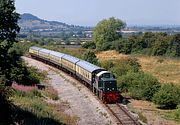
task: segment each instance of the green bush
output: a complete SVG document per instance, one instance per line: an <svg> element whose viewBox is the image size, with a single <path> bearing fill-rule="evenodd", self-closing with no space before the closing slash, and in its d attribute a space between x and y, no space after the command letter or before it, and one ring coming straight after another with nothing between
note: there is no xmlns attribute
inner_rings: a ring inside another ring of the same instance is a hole
<svg viewBox="0 0 180 125"><path fill-rule="evenodd" d="M141 67L136 58L124 58L126 59L122 59L114 62L114 66L109 70L114 73L116 77L120 76L125 75L129 72L139 72L140 68Z"/></svg>
<svg viewBox="0 0 180 125"><path fill-rule="evenodd" d="M160 84L156 78L148 74L142 73L143 72L140 72L136 73L128 73L128 74L121 77L118 77L118 86L122 92L129 92L131 97L135 99L150 100L151 100L154 94L159 90L160 86Z"/></svg>
<svg viewBox="0 0 180 125"><path fill-rule="evenodd" d="M98 64L98 60L94 52L90 50L87 50L87 51L83 53L83 58L84 60L96 65Z"/></svg>
<svg viewBox="0 0 180 125"><path fill-rule="evenodd" d="M153 102L158 105L159 105L159 108L167 109L171 109L176 108L176 107L180 102L180 87L172 84L164 84L160 89L154 96L153 98Z"/></svg>
<svg viewBox="0 0 180 125"><path fill-rule="evenodd" d="M115 65L112 60L107 60L100 62L100 66L108 70L109 70L115 66Z"/></svg>
<svg viewBox="0 0 180 125"><path fill-rule="evenodd" d="M18 83L19 84L28 85L32 85L40 83L40 79L41 81L44 77L45 79L45 74L39 72L36 68L32 67L25 67L27 66L23 63L21 62L20 61L16 67L12 67L11 72L10 74L11 78L12 79Z"/></svg>
<svg viewBox="0 0 180 125"><path fill-rule="evenodd" d="M90 49L95 49L96 48L96 44L94 42L90 41L89 41L87 42L86 42L83 44L82 45L83 48Z"/></svg>

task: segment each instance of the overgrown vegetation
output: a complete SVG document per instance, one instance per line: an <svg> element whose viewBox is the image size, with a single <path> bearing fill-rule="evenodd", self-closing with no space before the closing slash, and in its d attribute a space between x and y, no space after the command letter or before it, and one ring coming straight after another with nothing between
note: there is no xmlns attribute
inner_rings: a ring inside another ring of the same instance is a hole
<svg viewBox="0 0 180 125"><path fill-rule="evenodd" d="M53 100L58 100L59 99L58 94L58 92L57 91L52 88L54 87L49 86L44 89L46 90L42 90L42 94L49 98Z"/></svg>
<svg viewBox="0 0 180 125"><path fill-rule="evenodd" d="M76 118L62 113L63 109L60 108L64 107L63 105L50 103L46 102L39 91L35 89L35 90L27 92L19 91L15 90L13 93L13 96L11 97L13 101L18 107L13 113L15 121L19 124L27 125L32 124L36 124L47 125L51 124L56 125L66 125L64 124L75 125L76 123Z"/></svg>

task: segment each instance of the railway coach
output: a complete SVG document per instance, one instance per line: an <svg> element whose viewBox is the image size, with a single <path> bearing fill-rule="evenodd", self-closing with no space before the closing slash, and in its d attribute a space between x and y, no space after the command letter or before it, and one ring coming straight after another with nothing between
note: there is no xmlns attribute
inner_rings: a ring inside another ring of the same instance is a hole
<svg viewBox="0 0 180 125"><path fill-rule="evenodd" d="M95 65L88 62L72 56L67 54L62 53L46 49L33 46L34 47L30 47L29 52L29 53L33 59L34 58L57 67L66 71L85 83L104 103L117 103L118 101L119 93L117 89L117 84L114 75L105 69L101 67Z"/></svg>

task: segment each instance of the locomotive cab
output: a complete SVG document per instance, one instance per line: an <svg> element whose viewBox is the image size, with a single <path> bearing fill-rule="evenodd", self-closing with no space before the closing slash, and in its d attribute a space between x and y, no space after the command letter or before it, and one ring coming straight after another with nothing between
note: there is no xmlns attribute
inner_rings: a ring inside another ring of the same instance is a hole
<svg viewBox="0 0 180 125"><path fill-rule="evenodd" d="M115 103L117 102L119 93L118 94L117 87L117 83L114 75L111 73L107 71L102 71L96 75L96 79L94 85L96 92L95 92L102 101L103 99L103 102L108 103Z"/></svg>

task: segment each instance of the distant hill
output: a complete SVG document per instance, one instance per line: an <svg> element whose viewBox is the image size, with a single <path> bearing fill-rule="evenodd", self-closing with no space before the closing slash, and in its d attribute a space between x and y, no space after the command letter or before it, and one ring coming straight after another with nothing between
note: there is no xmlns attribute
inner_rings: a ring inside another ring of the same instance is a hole
<svg viewBox="0 0 180 125"><path fill-rule="evenodd" d="M85 31L91 29L88 27L78 26L72 25L68 25L68 24L56 21L49 21L38 18L38 17L28 13L25 13L20 16L19 25L21 28L21 33L26 33L31 31L32 32L46 32L53 33L51 32L55 33L54 32L56 33L61 32L59 33L64 32L72 32Z"/></svg>

